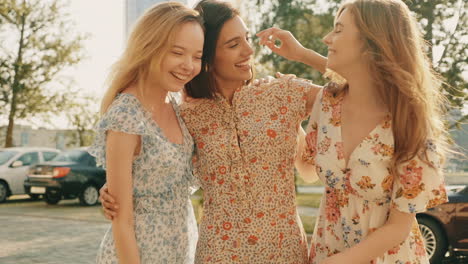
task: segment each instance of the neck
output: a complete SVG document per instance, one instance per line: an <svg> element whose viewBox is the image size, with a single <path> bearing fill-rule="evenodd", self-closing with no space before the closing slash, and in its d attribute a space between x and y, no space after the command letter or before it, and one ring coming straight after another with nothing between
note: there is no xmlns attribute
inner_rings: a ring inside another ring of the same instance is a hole
<svg viewBox="0 0 468 264"><path fill-rule="evenodd" d="M154 81L148 80L144 82L143 87L143 94L141 94L142 98L143 104L145 104L151 109L158 109L163 108L166 103L166 98L168 94L167 90L163 89L160 85L160 84Z"/></svg>
<svg viewBox="0 0 468 264"><path fill-rule="evenodd" d="M243 83L238 81L230 81L222 80L216 77L215 82L216 80L216 85L218 89L219 93L221 93L222 96L227 99L230 104L232 104L232 100L234 96L235 91L239 88L242 87Z"/></svg>
<svg viewBox="0 0 468 264"><path fill-rule="evenodd" d="M350 71L346 72L346 76L344 76L348 83L349 87L346 97L346 100L349 106L360 108L363 110L366 109L366 111L370 109L381 109L385 107L378 93L377 88L374 83L369 73L366 68L361 66L362 67L350 67Z"/></svg>

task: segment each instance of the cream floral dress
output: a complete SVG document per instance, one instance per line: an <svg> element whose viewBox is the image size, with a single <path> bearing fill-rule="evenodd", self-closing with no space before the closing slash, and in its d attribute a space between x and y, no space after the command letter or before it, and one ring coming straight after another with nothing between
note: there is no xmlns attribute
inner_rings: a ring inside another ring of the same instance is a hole
<svg viewBox="0 0 468 264"><path fill-rule="evenodd" d="M394 176L389 173L390 160L393 154L394 143L390 115L386 118L370 132L351 154L346 166L343 153L343 143L341 135L341 108L343 93L335 96L326 87L317 96L306 133L306 148L303 154L303 159L310 164L315 165L319 177L325 184L325 193L322 198L320 210L312 240L309 259L311 264L318 264L328 256L338 253L357 244L374 231L385 224L391 207L403 212L416 213L447 201L445 189L438 156L435 147L431 142L427 142L427 152L430 165L417 158L412 159L401 166L399 176ZM406 264L429 263L425 251L422 238L415 218L411 232L406 240L380 257L372 261L373 264Z"/></svg>

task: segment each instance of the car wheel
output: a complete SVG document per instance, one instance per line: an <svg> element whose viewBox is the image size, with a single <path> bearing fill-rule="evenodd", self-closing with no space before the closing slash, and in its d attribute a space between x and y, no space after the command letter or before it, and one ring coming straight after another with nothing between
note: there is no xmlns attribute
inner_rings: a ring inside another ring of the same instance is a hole
<svg viewBox="0 0 468 264"><path fill-rule="evenodd" d="M8 192L9 190L7 184L3 182L0 182L0 203L2 203L6 200L8 196Z"/></svg>
<svg viewBox="0 0 468 264"><path fill-rule="evenodd" d="M86 185L82 193L80 194L79 199L81 204L86 206L90 206L94 205L98 202L99 194L98 189L93 185L89 184L87 185Z"/></svg>
<svg viewBox="0 0 468 264"><path fill-rule="evenodd" d="M44 196L44 200L47 204L52 205L54 205L58 203L61 199L61 194L58 192L53 192L47 191Z"/></svg>
<svg viewBox="0 0 468 264"><path fill-rule="evenodd" d="M428 257L431 263L441 263L448 249L448 245L446 237L444 232L438 223L428 218L419 218L418 220L419 226L423 239Z"/></svg>
<svg viewBox="0 0 468 264"><path fill-rule="evenodd" d="M39 200L40 196L39 194L29 194L30 198L33 200Z"/></svg>

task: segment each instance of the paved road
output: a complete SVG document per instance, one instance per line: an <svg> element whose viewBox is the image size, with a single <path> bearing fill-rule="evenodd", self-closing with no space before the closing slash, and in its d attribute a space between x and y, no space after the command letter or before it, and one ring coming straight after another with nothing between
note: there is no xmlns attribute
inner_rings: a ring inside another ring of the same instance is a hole
<svg viewBox="0 0 468 264"><path fill-rule="evenodd" d="M17 196L0 205L0 264L90 264L94 262L99 243L110 224L102 215L99 206L89 207L79 206L78 200L62 201L57 205L53 206L46 205L43 201L32 201L23 196ZM304 207L299 207L300 214L315 215L317 209ZM468 259L452 260L448 259L442 264L468 264Z"/></svg>
<svg viewBox="0 0 468 264"><path fill-rule="evenodd" d="M62 201L58 206L48 206L42 201L19 200L15 201L9 201L5 204L0 205L0 264L7 264L83 264L94 263L95 256L100 242L110 224L102 217L98 206L92 207L79 207L77 201Z"/></svg>

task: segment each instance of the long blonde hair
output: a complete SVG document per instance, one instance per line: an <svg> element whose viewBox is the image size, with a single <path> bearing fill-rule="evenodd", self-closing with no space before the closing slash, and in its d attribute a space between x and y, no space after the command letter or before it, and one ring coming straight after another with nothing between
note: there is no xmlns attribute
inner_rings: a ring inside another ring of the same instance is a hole
<svg viewBox="0 0 468 264"><path fill-rule="evenodd" d="M400 0L355 0L346 3L338 10L337 17L347 8L353 15L356 25L365 44L364 57L367 61L368 69L380 96L389 109L392 116L392 126L394 138L394 153L391 167L392 173L397 173L399 165L417 156L430 165L427 156L427 145L429 140L436 144L442 161L447 147L447 133L442 120L442 115L444 111L444 98L441 91L442 80L433 70L429 59L424 51L426 44L415 20L411 15L409 8Z"/></svg>
<svg viewBox="0 0 468 264"><path fill-rule="evenodd" d="M174 36L180 26L188 22L197 23L202 27L203 23L201 18L198 12L183 5L177 2L165 2L156 5L147 10L137 21L128 39L127 45L120 59L115 63L109 76L110 85L103 98L101 105L101 114L105 113L113 101L116 95L131 85L137 85L139 94L143 95L143 83L150 74L159 72L160 65L164 56L172 45Z"/></svg>

